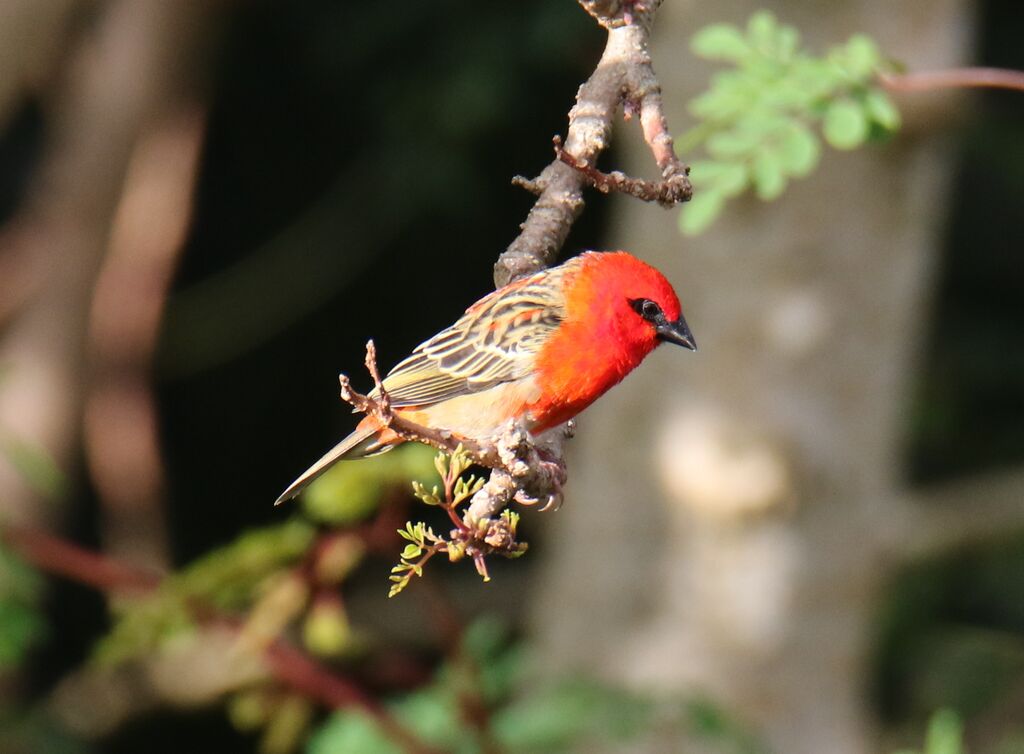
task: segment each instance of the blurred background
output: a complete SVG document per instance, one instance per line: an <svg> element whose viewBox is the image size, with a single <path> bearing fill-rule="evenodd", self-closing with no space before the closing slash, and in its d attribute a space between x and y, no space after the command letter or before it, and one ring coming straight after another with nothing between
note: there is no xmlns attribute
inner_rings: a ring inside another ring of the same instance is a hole
<svg viewBox="0 0 1024 754"><path fill-rule="evenodd" d="M338 371L363 384L363 345L372 336L387 367L493 287L491 268L533 203L509 178L539 173L605 35L571 0L482 3L213 2L198 0L2 0L0 10L0 522L10 528L0 556L0 752L392 751L308 694L285 692L262 664L188 611L207 596L263 648L279 633L389 704L412 729L422 713L467 751L758 751L857 754L919 746L932 713L945 708L964 723L971 752L1024 752L1024 269L1019 202L1024 193L1024 95L1001 92L899 95L905 126L889 143L825 155L818 171L771 203L742 198L702 237L683 238L674 211L592 192L564 252L627 247L673 279L701 349L696 355L660 352L583 416L569 451L567 502L559 512L522 512L526 557L492 565L493 582L482 584L469 565L436 563L398 599L386 600L388 570L402 549L392 531L409 517L431 519L406 499L407 481L431 466L429 453L335 476L303 507L271 507L280 490L352 425L336 393ZM698 3L669 0L658 16L653 53L674 130L688 128L687 102L706 87L712 68L688 53L689 36L711 21L742 23L760 6L774 11L818 51L861 30L914 71L974 63L1024 70L1024 14L1015 0L867 0ZM475 665L504 747L454 730L476 718L397 701L456 676ZM622 124L605 167L652 175L634 124ZM346 565L314 587L287 580L340 541ZM153 600L145 574L179 573ZM40 571L16 555L27 547L50 564ZM64 539L105 557L91 561Z"/></svg>

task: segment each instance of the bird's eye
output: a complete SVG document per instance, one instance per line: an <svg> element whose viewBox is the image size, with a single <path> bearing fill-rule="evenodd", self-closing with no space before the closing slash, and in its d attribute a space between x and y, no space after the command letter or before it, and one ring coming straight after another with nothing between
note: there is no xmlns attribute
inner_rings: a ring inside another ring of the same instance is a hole
<svg viewBox="0 0 1024 754"><path fill-rule="evenodd" d="M648 299L635 299L630 301L634 310L645 319L649 321L653 321L663 315L662 311L658 304Z"/></svg>

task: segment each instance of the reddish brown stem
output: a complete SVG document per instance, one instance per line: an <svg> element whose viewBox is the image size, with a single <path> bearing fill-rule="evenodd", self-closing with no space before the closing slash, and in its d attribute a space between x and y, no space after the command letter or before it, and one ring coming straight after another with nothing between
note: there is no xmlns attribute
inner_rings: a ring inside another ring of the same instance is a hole
<svg viewBox="0 0 1024 754"><path fill-rule="evenodd" d="M147 592L159 585L161 579L159 575L85 549L42 531L18 526L7 525L0 529L0 538L24 559L39 569L103 591L124 591Z"/></svg>
<svg viewBox="0 0 1024 754"><path fill-rule="evenodd" d="M451 664L460 664L467 669L472 681L472 688L457 694L463 719L475 728L482 751L486 754L500 754L502 748L494 738L491 726L491 711L482 693L481 669L478 662L466 650L464 642L465 622L447 592L437 580L425 576L422 580L426 606L433 618L440 642Z"/></svg>
<svg viewBox="0 0 1024 754"><path fill-rule="evenodd" d="M70 542L37 530L5 525L0 531L0 538L28 562L41 570L105 591L151 592L161 584L160 577L134 566L88 550ZM371 717L389 737L411 754L434 754L436 750L426 745L394 719L386 709L346 677L327 670L294 647L279 639L270 643L264 651L265 662L274 678L306 696L333 709L357 707ZM235 618L216 613L208 604L195 606L195 614L201 621L218 623L240 631L243 624Z"/></svg>
<svg viewBox="0 0 1024 754"><path fill-rule="evenodd" d="M467 533L469 528L456 511L456 507L454 499L454 488L458 480L458 475L453 474L451 466L449 467L443 481L444 485L445 503L442 507L445 509L451 520L460 532Z"/></svg>
<svg viewBox="0 0 1024 754"><path fill-rule="evenodd" d="M463 532L468 531L468 527L462 519L458 515L453 506L447 504L443 506L456 528Z"/></svg>
<svg viewBox="0 0 1024 754"><path fill-rule="evenodd" d="M1024 91L1024 72L999 68L977 67L896 74L883 73L878 76L879 82L890 91L915 92L947 88L997 88Z"/></svg>
<svg viewBox="0 0 1024 754"><path fill-rule="evenodd" d="M358 708L370 716L390 738L412 754L430 754L437 751L426 745L396 721L380 703L366 694L358 686L348 679L335 673L327 672L303 653L279 639L268 646L264 654L267 663L275 678L307 697L333 709Z"/></svg>

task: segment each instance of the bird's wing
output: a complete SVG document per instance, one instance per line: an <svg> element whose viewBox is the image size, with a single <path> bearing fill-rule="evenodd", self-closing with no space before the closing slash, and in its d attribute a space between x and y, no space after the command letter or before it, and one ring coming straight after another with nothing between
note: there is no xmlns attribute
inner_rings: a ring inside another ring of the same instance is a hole
<svg viewBox="0 0 1024 754"><path fill-rule="evenodd" d="M499 384L528 376L533 369L536 354L564 319L565 309L560 268L555 268L496 291L475 304L454 324L420 345L388 374L383 383L394 407L424 406L487 389Z"/></svg>

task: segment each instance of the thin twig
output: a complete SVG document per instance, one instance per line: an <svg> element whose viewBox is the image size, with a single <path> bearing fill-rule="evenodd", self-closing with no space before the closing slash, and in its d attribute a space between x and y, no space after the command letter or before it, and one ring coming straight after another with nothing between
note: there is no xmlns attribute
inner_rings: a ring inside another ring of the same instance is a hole
<svg viewBox="0 0 1024 754"><path fill-rule="evenodd" d="M629 195L646 202L656 202L666 207L671 207L690 198L688 185L678 180L663 180L654 182L630 177L618 170L607 173L601 171L591 165L582 163L562 148L560 137L554 136L553 141L556 157L585 176L591 185L603 193L615 191Z"/></svg>
<svg viewBox="0 0 1024 754"><path fill-rule="evenodd" d="M1024 91L1024 72L1014 70L982 67L966 68L896 74L884 73L878 75L879 82L886 88L892 91L909 92L916 92L947 88L997 88Z"/></svg>
<svg viewBox="0 0 1024 754"><path fill-rule="evenodd" d="M512 185L516 186L538 196L542 194L544 190L544 187L538 180L530 179L520 175L515 175L511 180Z"/></svg>
<svg viewBox="0 0 1024 754"><path fill-rule="evenodd" d="M349 378L343 374L339 375L340 397L358 412L374 418L382 428L390 429L406 441L421 442L451 453L461 444L476 461L491 468L501 465L497 450L466 438L457 437L449 431L422 426L403 417L391 409L390 398L383 386L376 360L375 344L371 340L367 343L365 363L376 388L369 394L361 394L352 387Z"/></svg>

